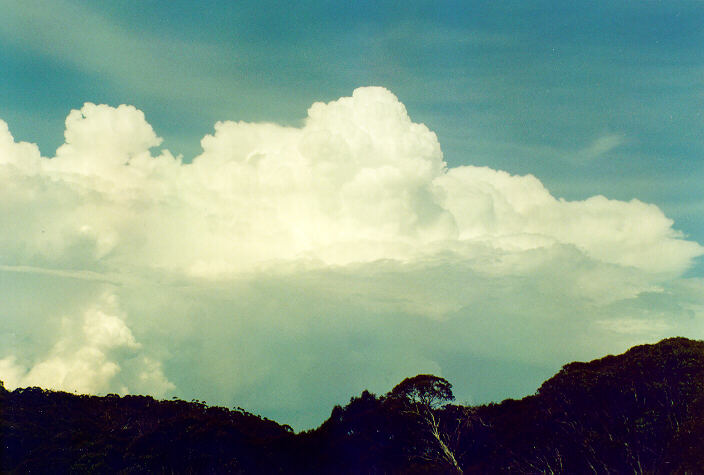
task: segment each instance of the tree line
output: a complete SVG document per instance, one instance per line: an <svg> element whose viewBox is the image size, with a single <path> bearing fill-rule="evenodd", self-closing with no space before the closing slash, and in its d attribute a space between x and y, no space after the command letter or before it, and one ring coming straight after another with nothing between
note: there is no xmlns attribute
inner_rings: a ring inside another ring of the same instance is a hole
<svg viewBox="0 0 704 475"><path fill-rule="evenodd" d="M87 396L30 387L8 391L0 384L0 471L6 473L261 473L399 474L404 473L695 473L704 472L704 342L672 337L656 344L638 346L621 355L605 357L588 363L570 363L527 398L477 406L455 405L450 381L426 373L405 379L383 396L364 391L344 405L334 407L329 418L315 430L295 433L289 427L237 408L211 407L201 401L159 401L147 396Z"/></svg>

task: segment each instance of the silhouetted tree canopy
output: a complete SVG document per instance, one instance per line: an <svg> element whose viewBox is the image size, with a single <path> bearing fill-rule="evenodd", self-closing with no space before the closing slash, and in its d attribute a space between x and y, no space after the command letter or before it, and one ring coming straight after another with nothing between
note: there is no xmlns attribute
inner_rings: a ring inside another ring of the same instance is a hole
<svg viewBox="0 0 704 475"><path fill-rule="evenodd" d="M428 410L435 410L454 399L451 383L443 378L427 374L419 374L419 375L405 379L391 390L389 394L389 398L400 401L407 406L413 406L418 405Z"/></svg>

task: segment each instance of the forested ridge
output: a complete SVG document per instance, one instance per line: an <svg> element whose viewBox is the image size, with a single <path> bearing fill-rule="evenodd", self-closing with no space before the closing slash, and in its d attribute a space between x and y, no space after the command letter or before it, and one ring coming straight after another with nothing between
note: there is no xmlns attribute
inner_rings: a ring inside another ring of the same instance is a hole
<svg viewBox="0 0 704 475"><path fill-rule="evenodd" d="M419 375L402 381L384 396L365 391L345 405L333 408L330 418L316 429L296 434L289 427L236 408L211 407L200 401L159 401L147 396L87 396L27 387L10 392L0 386L0 468L3 473L317 473L344 474L449 473L704 473L704 342L672 337L653 345L636 346L622 355L606 357L586 363L570 363L527 398L479 406L453 405L452 385L444 379L433 375Z"/></svg>

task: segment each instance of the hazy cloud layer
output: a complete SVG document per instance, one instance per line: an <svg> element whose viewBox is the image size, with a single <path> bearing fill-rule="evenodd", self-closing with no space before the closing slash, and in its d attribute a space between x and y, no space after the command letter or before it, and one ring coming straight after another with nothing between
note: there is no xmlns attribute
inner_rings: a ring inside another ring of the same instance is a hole
<svg viewBox="0 0 704 475"><path fill-rule="evenodd" d="M87 104L67 116L65 142L52 158L41 157L36 145L16 142L0 120L0 288L7 297L0 305L0 377L9 385L38 385L90 392L149 392L244 406L301 426L320 422L331 406L365 387L384 392L405 376L427 371L463 379L458 367L485 359L551 370L570 359L586 358L671 334L702 338L702 281L680 278L704 248L684 238L658 207L635 200L626 203L597 196L575 203L554 198L538 179L480 167L446 167L436 135L422 124L413 123L396 97L383 88L362 88L332 103L314 103L300 129L267 123L217 122L214 133L200 141L204 152L187 165L167 151L151 152L161 141L136 107ZM489 393L480 389L490 382L478 380L475 387L459 385L464 399L502 398L517 389L510 381ZM621 138L608 136L590 146L596 156L619 145Z"/></svg>

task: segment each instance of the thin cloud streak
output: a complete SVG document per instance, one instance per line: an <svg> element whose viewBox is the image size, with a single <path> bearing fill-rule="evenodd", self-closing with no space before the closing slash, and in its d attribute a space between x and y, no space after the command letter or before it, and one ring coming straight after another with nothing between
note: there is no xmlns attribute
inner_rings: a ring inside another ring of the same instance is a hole
<svg viewBox="0 0 704 475"><path fill-rule="evenodd" d="M95 282L108 283L118 285L122 282L122 278L116 275L110 276L96 272L90 271L55 269L39 267L15 265L17 266L0 265L0 271L5 272L33 274L39 274L71 279L85 280Z"/></svg>

